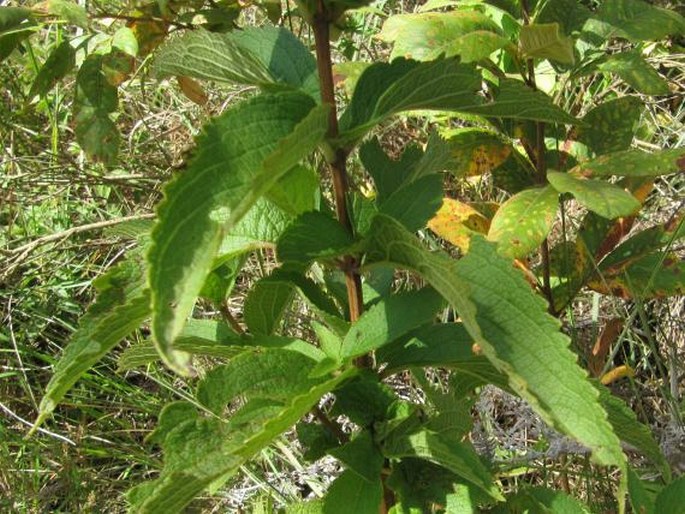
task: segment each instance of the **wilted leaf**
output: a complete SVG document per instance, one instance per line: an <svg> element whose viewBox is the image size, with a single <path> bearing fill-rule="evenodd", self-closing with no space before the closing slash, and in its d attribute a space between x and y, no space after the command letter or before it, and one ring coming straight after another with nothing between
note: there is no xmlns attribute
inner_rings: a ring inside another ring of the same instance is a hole
<svg viewBox="0 0 685 514"><path fill-rule="evenodd" d="M187 76L178 76L177 79L182 92L190 100L200 106L204 105L208 102L208 97L202 86L198 82Z"/></svg>

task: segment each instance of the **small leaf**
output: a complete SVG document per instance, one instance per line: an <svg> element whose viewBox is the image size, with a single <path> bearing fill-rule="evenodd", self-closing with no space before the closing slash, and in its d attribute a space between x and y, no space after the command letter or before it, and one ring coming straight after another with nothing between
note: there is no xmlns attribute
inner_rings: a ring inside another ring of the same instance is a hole
<svg viewBox="0 0 685 514"><path fill-rule="evenodd" d="M405 111L423 109L455 111L481 104L483 100L475 94L480 88L481 79L474 65L461 64L457 59L451 58L422 63L401 59L397 59L390 64L375 63L366 69L360 78L351 101L340 120L341 142L350 143L359 139L369 130L391 115Z"/></svg>
<svg viewBox="0 0 685 514"><path fill-rule="evenodd" d="M382 499L383 489L380 473L372 483L350 470L346 470L332 483L324 499L322 514L348 514L352 512L360 514L378 514Z"/></svg>
<svg viewBox="0 0 685 514"><path fill-rule="evenodd" d="M374 443L373 439L368 431L364 431L359 434L350 442L340 447L335 448L329 452L334 457L341 461L346 467L357 474L362 478L371 483L375 483L381 475L384 461L383 456Z"/></svg>
<svg viewBox="0 0 685 514"><path fill-rule="evenodd" d="M632 96L627 96L610 100L596 107L587 113L583 119L584 125L577 129L577 140L583 143L599 155L626 150L630 148L644 105L639 98Z"/></svg>
<svg viewBox="0 0 685 514"><path fill-rule="evenodd" d="M208 97L203 88L197 81L185 76L178 76L177 79L181 90L188 99L200 106L205 105L208 101Z"/></svg>
<svg viewBox="0 0 685 514"><path fill-rule="evenodd" d="M559 193L571 193L577 201L588 209L606 218L611 219L630 215L636 212L641 206L640 202L628 192L615 185L603 181L578 178L570 173L551 172L547 172L547 180Z"/></svg>
<svg viewBox="0 0 685 514"><path fill-rule="evenodd" d="M641 0L605 0L600 5L595 17L600 23L592 26L591 30L597 30L604 38L622 37L634 42L662 39L667 36L685 33L685 19L674 11L655 6Z"/></svg>
<svg viewBox="0 0 685 514"><path fill-rule="evenodd" d="M469 205L450 198L444 198L442 206L433 218L428 222L428 227L439 236L457 247L465 254L468 250L471 238L474 233L487 234L490 226L490 220L483 216L480 212Z"/></svg>
<svg viewBox="0 0 685 514"><path fill-rule="evenodd" d="M521 258L527 255L535 249L545 240L551 229L556 216L558 204L558 193L551 187L547 186L542 188L528 189L518 193L501 205L492 220L487 238L498 243L498 251L501 255L511 258Z"/></svg>
<svg viewBox="0 0 685 514"><path fill-rule="evenodd" d="M655 513L664 513L683 514L685 511L685 502L683 501L685 498L685 476L681 476L670 483L660 492L656 499L655 506Z"/></svg>
<svg viewBox="0 0 685 514"><path fill-rule="evenodd" d="M266 89L276 87L294 89L300 89L313 97L318 98L318 83L314 59L301 42L290 32L282 28L268 27L246 29L225 34L199 30L191 31L165 45L158 53L155 63L155 71L160 76L177 75L216 81L258 86Z"/></svg>
<svg viewBox="0 0 685 514"><path fill-rule="evenodd" d="M481 462L471 446L434 433L423 430L414 434L402 437L392 437L383 443L383 452L386 457L397 458L417 457L442 466L477 486L488 495L495 499L503 499L502 495L492 481L491 474Z"/></svg>
<svg viewBox="0 0 685 514"><path fill-rule="evenodd" d="M38 95L42 97L48 93L56 83L70 72L75 65L75 51L69 41L65 41L53 50L41 68L33 83L28 97L32 98Z"/></svg>
<svg viewBox="0 0 685 514"><path fill-rule="evenodd" d="M397 220L412 232L422 229L438 210L442 204L443 188L443 181L441 176L437 174L425 176L401 188L379 205L378 211Z"/></svg>
<svg viewBox="0 0 685 514"><path fill-rule="evenodd" d="M183 370L183 359L173 353L173 341L180 331L211 268L221 240L222 232L229 232L269 188L302 158L314 149L326 132L327 122L327 107L314 107L313 99L303 94L294 92L259 96L239 104L211 122L199 139L197 152L187 171L180 175L166 187L164 200L158 208L158 221L152 234L152 242L148 255L153 312L152 333L159 350L166 362L178 371Z"/></svg>
<svg viewBox="0 0 685 514"><path fill-rule="evenodd" d="M274 333L278 328L284 314L294 295L294 289L291 284L266 277L257 282L250 290L245 300L243 311L245 321L251 333L256 334L269 335Z"/></svg>
<svg viewBox="0 0 685 514"><path fill-rule="evenodd" d="M435 291L429 288L425 288L418 291L396 294L382 300L366 311L352 327L343 340L342 349L342 358L347 359L365 354L393 341L407 332L433 319L442 304L442 299Z"/></svg>
<svg viewBox="0 0 685 514"><path fill-rule="evenodd" d="M77 25L83 28L87 28L88 24L88 19L86 9L74 1L66 0L47 0L38 3L33 6L34 13L59 17L72 24Z"/></svg>
<svg viewBox="0 0 685 514"><path fill-rule="evenodd" d="M342 255L348 251L354 242L352 237L346 229L336 220L331 216L319 211L303 213L286 229L278 241L277 250L278 259L282 262L288 262L306 264L319 259L331 259Z"/></svg>
<svg viewBox="0 0 685 514"><path fill-rule="evenodd" d="M685 148L663 150L653 153L649 153L634 149L604 155L580 164L572 169L569 173L587 177L593 176L597 177L617 175L629 177L653 177L685 171Z"/></svg>
<svg viewBox="0 0 685 514"><path fill-rule="evenodd" d="M522 26L520 31L519 42L520 49L524 57L531 58L546 59L564 64L575 64L573 39L565 36L560 33L560 25L557 23L537 23Z"/></svg>
<svg viewBox="0 0 685 514"><path fill-rule="evenodd" d="M429 61L441 56L450 57L457 55L461 57L461 61L465 63L484 59L498 49L513 45L502 33L498 26L486 15L474 10L465 10L439 13L404 14L392 16L387 20L378 36L381 40L394 43L390 59L401 57L422 61Z"/></svg>
<svg viewBox="0 0 685 514"><path fill-rule="evenodd" d="M35 424L34 429L50 414L77 380L124 338L137 329L149 314L149 293L144 287L144 273L140 262L132 259L124 262L96 280L94 284L98 292L96 302L90 306L87 312L80 320L79 327L74 333L69 344L57 364L40 404L38 417Z"/></svg>
<svg viewBox="0 0 685 514"><path fill-rule="evenodd" d="M112 47L132 57L137 57L139 48L137 40L134 31L128 27L122 27L116 31L112 37Z"/></svg>
<svg viewBox="0 0 685 514"><path fill-rule="evenodd" d="M474 106L465 107L455 110L490 117L520 119L573 125L580 124L578 120L553 103L552 99L543 92L533 90L521 82L513 79L502 79L494 94L494 100L490 103Z"/></svg>
<svg viewBox="0 0 685 514"><path fill-rule="evenodd" d="M666 95L670 93L668 83L658 74L656 70L643 59L640 54L634 51L627 51L609 56L602 63L598 65L598 69L603 72L608 72L615 73L629 85L639 92L648 95Z"/></svg>
<svg viewBox="0 0 685 514"><path fill-rule="evenodd" d="M513 150L512 146L503 140L497 133L479 128L463 128L442 133L447 140L451 158L450 165L450 171L458 178L482 175L497 168L508 159Z"/></svg>

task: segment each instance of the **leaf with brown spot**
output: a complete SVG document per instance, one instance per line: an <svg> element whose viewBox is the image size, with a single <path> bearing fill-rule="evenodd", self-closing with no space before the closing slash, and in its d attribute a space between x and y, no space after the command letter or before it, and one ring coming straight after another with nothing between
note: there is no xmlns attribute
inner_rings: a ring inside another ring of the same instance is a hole
<svg viewBox="0 0 685 514"><path fill-rule="evenodd" d="M620 333L624 324L624 320L620 318L612 318L607 321L596 341L588 358L588 369L593 377L599 377L606 361L606 358L612 345L616 340Z"/></svg>
<svg viewBox="0 0 685 514"><path fill-rule="evenodd" d="M677 255L660 252L654 252L634 262L619 274L613 276L606 275L588 282L589 287L598 292L619 297L625 299L639 298L643 299L662 298L681 295L685 295L685 261L681 260Z"/></svg>
<svg viewBox="0 0 685 514"><path fill-rule="evenodd" d="M451 130L442 134L447 140L452 160L452 167L451 171L456 177L473 176L478 176L496 169L506 161L512 152L513 148L510 144L506 142L496 133L477 128Z"/></svg>
<svg viewBox="0 0 685 514"><path fill-rule="evenodd" d="M498 243L498 253L507 257L516 258L524 257L540 245L551 229L555 218L558 204L558 194L551 186L541 188L527 189L513 196L502 205L493 218L487 238Z"/></svg>
<svg viewBox="0 0 685 514"><path fill-rule="evenodd" d="M550 253L551 286L554 311L561 312L578 293L594 270L594 266L590 261L587 254L577 242L567 241L554 246Z"/></svg>
<svg viewBox="0 0 685 514"><path fill-rule="evenodd" d="M201 106L206 104L208 100L208 97L201 85L198 82L191 78L186 76L178 76L177 79L181 90L186 97L193 102Z"/></svg>
<svg viewBox="0 0 685 514"><path fill-rule="evenodd" d="M652 153L645 152L641 150L633 149L607 154L582 163L572 169L569 173L577 176L590 177L606 177L614 175L630 177L653 177L685 171L685 147L680 149L664 150Z"/></svg>
<svg viewBox="0 0 685 514"><path fill-rule="evenodd" d="M441 208L436 214L428 223L428 227L439 236L456 246L464 253L468 252L471 236L475 233L486 234L490 225L490 221L473 207L467 204L449 198L445 198Z"/></svg>
<svg viewBox="0 0 685 514"><path fill-rule="evenodd" d="M633 377L635 374L634 370L628 365L621 365L611 370L606 373L600 378L600 382L605 386L610 384L622 378L629 377Z"/></svg>

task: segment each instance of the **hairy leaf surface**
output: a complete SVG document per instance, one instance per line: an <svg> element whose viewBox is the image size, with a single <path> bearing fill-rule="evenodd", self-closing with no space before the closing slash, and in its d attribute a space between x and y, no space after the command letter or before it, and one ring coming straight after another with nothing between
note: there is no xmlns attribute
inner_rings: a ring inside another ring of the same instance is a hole
<svg viewBox="0 0 685 514"><path fill-rule="evenodd" d="M165 190L165 198L158 208L159 220L152 234L152 244L148 255L153 314L152 333L159 350L166 362L178 371L183 371L184 357L173 352L173 341L180 331L219 249L222 234L230 231L270 187L302 158L314 149L325 133L327 125L327 107L314 107L313 99L301 93L281 93L256 97L238 105L210 123L199 140L197 153L188 170L170 183Z"/></svg>
<svg viewBox="0 0 685 514"><path fill-rule="evenodd" d="M426 252L417 240L391 219L378 215L372 228L369 244L369 262L388 262L418 272L455 307L469 333L495 367L508 376L511 388L528 401L544 419L560 430L574 437L592 449L594 458L600 463L622 467L625 461L617 438L612 431L605 412L598 403L598 393L586 379L586 375L576 363L576 357L568 348L568 338L559 332L559 323L545 312L544 301L535 295L523 278L511 265L509 261L498 256L493 245L477 237L472 239L470 252L457 262L443 254Z"/></svg>

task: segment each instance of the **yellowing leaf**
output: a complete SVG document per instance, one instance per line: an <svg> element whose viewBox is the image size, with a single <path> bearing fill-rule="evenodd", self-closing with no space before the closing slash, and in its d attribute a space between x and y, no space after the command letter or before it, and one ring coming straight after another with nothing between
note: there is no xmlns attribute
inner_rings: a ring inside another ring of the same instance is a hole
<svg viewBox="0 0 685 514"><path fill-rule="evenodd" d="M487 238L498 243L498 251L501 255L513 258L522 258L539 246L550 231L556 215L558 200L558 193L550 186L542 188L528 189L516 194L504 203L494 216Z"/></svg>
<svg viewBox="0 0 685 514"><path fill-rule="evenodd" d="M198 82L191 78L186 76L178 76L177 79L182 92L190 100L198 105L204 105L208 102L208 97L201 85Z"/></svg>
<svg viewBox="0 0 685 514"><path fill-rule="evenodd" d="M478 176L491 171L503 164L511 154L513 149L511 145L505 142L496 133L476 128L467 128L447 132L443 135L448 141L451 156L453 160L451 172L457 177L468 176Z"/></svg>
<svg viewBox="0 0 685 514"><path fill-rule="evenodd" d="M490 225L490 221L478 211L469 205L450 198L445 198L441 208L436 214L428 223L428 227L438 235L456 246L464 253L468 251L470 240L473 233L477 233L486 234Z"/></svg>
<svg viewBox="0 0 685 514"><path fill-rule="evenodd" d="M631 367L627 365L621 365L611 370L606 373L601 377L600 382L604 385L608 385L612 383L621 378L628 377L633 377L635 373Z"/></svg>

